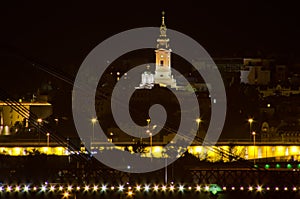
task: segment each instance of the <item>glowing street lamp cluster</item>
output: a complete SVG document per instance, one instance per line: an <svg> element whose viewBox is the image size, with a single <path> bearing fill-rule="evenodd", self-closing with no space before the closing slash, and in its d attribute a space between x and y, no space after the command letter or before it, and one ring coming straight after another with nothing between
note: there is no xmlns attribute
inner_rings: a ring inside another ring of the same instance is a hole
<svg viewBox="0 0 300 199"><path fill-rule="evenodd" d="M275 191L296 191L300 190L300 187L292 186L262 186L260 185L243 187L243 186L235 187L237 186L226 186L220 187L220 191L215 191L213 185L192 185L180 184L176 185L172 184L163 185L155 184L148 184L131 186L127 183L126 185L118 184L120 185L109 185L105 184L99 185L95 184L91 185L82 185L60 184L56 184L46 183L39 186L28 184L17 185L11 184L0 184L0 194L7 193L49 193L61 194L64 198L68 198L73 193L79 192L86 193L110 193L114 192L127 194L129 196L133 195L139 192L168 192L172 193L197 192L210 192L215 193L219 192L236 191L260 192Z"/></svg>

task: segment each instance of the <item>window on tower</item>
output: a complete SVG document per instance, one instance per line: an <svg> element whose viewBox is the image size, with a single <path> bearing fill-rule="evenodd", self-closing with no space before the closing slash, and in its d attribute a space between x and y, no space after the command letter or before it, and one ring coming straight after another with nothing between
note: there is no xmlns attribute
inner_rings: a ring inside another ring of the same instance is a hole
<svg viewBox="0 0 300 199"><path fill-rule="evenodd" d="M162 59L160 62L160 66L163 66L164 61Z"/></svg>

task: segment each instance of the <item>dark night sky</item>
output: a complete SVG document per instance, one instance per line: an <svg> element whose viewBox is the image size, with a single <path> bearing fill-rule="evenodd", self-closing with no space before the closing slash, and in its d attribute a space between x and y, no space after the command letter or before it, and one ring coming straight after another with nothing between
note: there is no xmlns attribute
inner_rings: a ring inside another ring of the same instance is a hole
<svg viewBox="0 0 300 199"><path fill-rule="evenodd" d="M253 55L259 52L266 56L271 55L284 56L288 61L299 59L300 55L299 45L300 41L300 14L296 1L189 1L165 1L105 1L105 5L102 1L79 1L82 3L74 3L70 1L55 2L51 1L7 1L1 5L0 16L1 27L0 38L1 76L0 80L1 88L6 90L12 95L34 90L47 78L52 79L61 89L61 97L66 99L63 103L71 105L70 95L64 95L64 93L70 93L71 87L33 66L27 61L22 60L25 58L57 69L71 77L75 77L76 72L86 55L103 40L119 32L133 28L147 26L159 26L161 21L161 10L166 11L166 24L168 28L180 31L196 39L213 57L231 56L246 56Z"/></svg>
<svg viewBox="0 0 300 199"><path fill-rule="evenodd" d="M288 2L242 1L177 1L181 3L170 1L121 1L109 1L104 4L100 2L76 3L67 2L53 3L53 1L40 2L28 1L20 2L15 1L7 3L1 6L1 29L0 46L1 58L4 62L3 68L10 69L17 73L16 69L20 70L25 67L8 54L21 54L36 61L59 68L73 76L84 58L90 50L106 38L116 33L132 28L147 26L160 26L161 11L165 10L167 27L180 31L196 39L213 57L226 56L241 56L250 55L260 52L264 55L275 54L286 55L290 58L299 57L300 14L295 3ZM33 69L28 66L28 70Z"/></svg>

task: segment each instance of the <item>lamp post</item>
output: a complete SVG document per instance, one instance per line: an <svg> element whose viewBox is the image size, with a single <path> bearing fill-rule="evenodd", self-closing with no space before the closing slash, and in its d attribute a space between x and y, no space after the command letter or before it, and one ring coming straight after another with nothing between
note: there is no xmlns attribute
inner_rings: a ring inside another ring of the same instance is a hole
<svg viewBox="0 0 300 199"><path fill-rule="evenodd" d="M47 147L49 147L50 137L50 133L45 134L47 135Z"/></svg>
<svg viewBox="0 0 300 199"><path fill-rule="evenodd" d="M255 161L255 143L256 139L255 141L256 132L254 131L252 132L253 138L253 146L254 160L253 158L254 166L256 162Z"/></svg>
<svg viewBox="0 0 300 199"><path fill-rule="evenodd" d="M199 136L200 130L200 124L202 121L202 119L201 118L197 118L196 120L197 124L197 136Z"/></svg>
<svg viewBox="0 0 300 199"><path fill-rule="evenodd" d="M152 161L152 133L149 128L150 128L150 124L151 120L149 117L146 121L147 121L147 128L148 128L146 132L149 134L150 138L150 155Z"/></svg>
<svg viewBox="0 0 300 199"><path fill-rule="evenodd" d="M37 119L38 127L38 143L40 146L40 126L43 120L40 118Z"/></svg>
<svg viewBox="0 0 300 199"><path fill-rule="evenodd" d="M252 128L252 124L254 120L252 119L254 118L250 118L248 119L249 125L250 139L251 139Z"/></svg>
<svg viewBox="0 0 300 199"><path fill-rule="evenodd" d="M96 121L97 123L97 118L93 118L91 119L92 125L92 142L94 141L95 135L94 128Z"/></svg>

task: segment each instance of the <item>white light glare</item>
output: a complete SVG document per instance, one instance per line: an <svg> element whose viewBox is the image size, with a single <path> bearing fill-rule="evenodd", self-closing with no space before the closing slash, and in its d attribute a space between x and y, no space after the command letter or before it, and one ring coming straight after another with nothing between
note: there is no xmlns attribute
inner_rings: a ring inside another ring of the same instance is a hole
<svg viewBox="0 0 300 199"><path fill-rule="evenodd" d="M118 189L120 190L118 191L123 191L124 190L124 186L122 185L120 185Z"/></svg>
<svg viewBox="0 0 300 199"><path fill-rule="evenodd" d="M145 191L148 192L150 188L150 186L149 185L145 185L144 188Z"/></svg>

